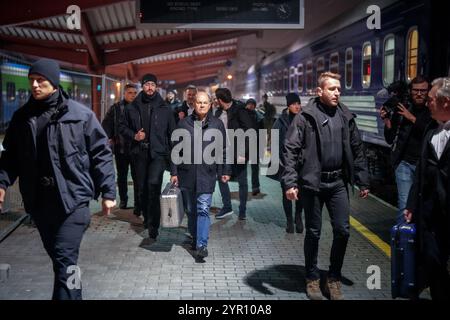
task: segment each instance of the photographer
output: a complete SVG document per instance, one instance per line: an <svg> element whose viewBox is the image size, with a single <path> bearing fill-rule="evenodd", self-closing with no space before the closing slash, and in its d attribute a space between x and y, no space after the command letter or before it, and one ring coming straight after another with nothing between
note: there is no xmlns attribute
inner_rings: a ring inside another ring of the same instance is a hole
<svg viewBox="0 0 450 320"><path fill-rule="evenodd" d="M380 115L385 124L384 133L386 142L391 145L391 160L395 173L398 192L398 205L399 213L397 217L397 223L403 222L403 211L405 208L409 192L413 181L416 164L419 159L422 142L425 129L431 120L430 113L426 106L427 96L430 87L429 82L423 77L419 76L412 80L409 86L410 91L409 95L400 82L393 83L387 90L395 95L386 102L380 110Z"/></svg>

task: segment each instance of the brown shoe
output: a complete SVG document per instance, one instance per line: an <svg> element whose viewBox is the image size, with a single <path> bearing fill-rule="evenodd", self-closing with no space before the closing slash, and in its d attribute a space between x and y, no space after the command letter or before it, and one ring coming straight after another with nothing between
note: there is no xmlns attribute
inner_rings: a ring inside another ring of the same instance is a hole
<svg viewBox="0 0 450 320"><path fill-rule="evenodd" d="M327 281L325 289L330 298L330 300L344 300L344 297L341 290L342 285L340 281L332 278L328 278Z"/></svg>
<svg viewBox="0 0 450 320"><path fill-rule="evenodd" d="M308 298L311 300L323 300L324 298L321 292L320 285L320 280L307 280L306 290Z"/></svg>

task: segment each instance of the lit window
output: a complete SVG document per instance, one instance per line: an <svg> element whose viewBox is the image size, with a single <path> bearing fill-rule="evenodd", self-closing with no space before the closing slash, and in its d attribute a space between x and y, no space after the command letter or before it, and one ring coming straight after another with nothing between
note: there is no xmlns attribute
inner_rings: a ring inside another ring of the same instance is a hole
<svg viewBox="0 0 450 320"><path fill-rule="evenodd" d="M307 63L306 68L306 84L307 94L312 94L313 84L313 65L312 61L311 61Z"/></svg>
<svg viewBox="0 0 450 320"><path fill-rule="evenodd" d="M388 86L390 84L394 81L395 74L395 38L393 35L386 37L384 44L384 53L383 76L383 80L384 86Z"/></svg>
<svg viewBox="0 0 450 320"><path fill-rule="evenodd" d="M418 64L419 37L418 29L414 29L409 32L407 39L407 75L407 80L410 81L416 77L417 76Z"/></svg>
<svg viewBox="0 0 450 320"><path fill-rule="evenodd" d="M316 79L319 79L320 75L325 72L325 59L323 58L318 58L317 62L316 73Z"/></svg>
<svg viewBox="0 0 450 320"><path fill-rule="evenodd" d="M339 72L339 53L334 53L330 55L330 71L333 73L338 74Z"/></svg>
<svg viewBox="0 0 450 320"><path fill-rule="evenodd" d="M289 92L294 92L295 90L296 73L296 69L295 67L291 67L289 72L289 76L290 82Z"/></svg>
<svg viewBox="0 0 450 320"><path fill-rule="evenodd" d="M289 73L288 69L285 69L283 72L283 88L282 86L283 93L287 93L288 92L289 84Z"/></svg>
<svg viewBox="0 0 450 320"><path fill-rule="evenodd" d="M298 93L302 93L303 91L304 72L303 68L303 64L299 64L297 68L298 84Z"/></svg>
<svg viewBox="0 0 450 320"><path fill-rule="evenodd" d="M362 68L362 82L363 88L369 88L371 84L371 76L372 70L371 65L372 51L372 47L370 43L363 44Z"/></svg>
<svg viewBox="0 0 450 320"><path fill-rule="evenodd" d="M351 89L353 85L353 50L352 48L348 48L346 51L345 66L345 81L346 87L347 89Z"/></svg>

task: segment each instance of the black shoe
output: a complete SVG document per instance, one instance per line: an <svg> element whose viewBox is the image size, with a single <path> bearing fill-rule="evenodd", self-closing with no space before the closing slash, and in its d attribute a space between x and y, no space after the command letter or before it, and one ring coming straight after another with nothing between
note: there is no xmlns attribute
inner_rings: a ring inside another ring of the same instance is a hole
<svg viewBox="0 0 450 320"><path fill-rule="evenodd" d="M292 221L288 221L287 223L286 232L289 234L293 234L294 232L294 225Z"/></svg>
<svg viewBox="0 0 450 320"><path fill-rule="evenodd" d="M206 247L202 247L198 249L197 250L197 257L202 259L208 257L208 251Z"/></svg>
<svg viewBox="0 0 450 320"><path fill-rule="evenodd" d="M152 227L150 227L149 230L149 236L151 239L155 239L156 240L158 235L159 235L158 229L156 229Z"/></svg>
<svg viewBox="0 0 450 320"><path fill-rule="evenodd" d="M141 215L141 213L140 209L136 208L134 208L133 213L136 217L142 216Z"/></svg>
<svg viewBox="0 0 450 320"><path fill-rule="evenodd" d="M296 232L302 234L304 231L304 225L302 220L301 213L300 214L296 214L295 221L296 228Z"/></svg>
<svg viewBox="0 0 450 320"><path fill-rule="evenodd" d="M304 226L302 221L296 223L296 229L295 227L296 233L302 234L304 231Z"/></svg>
<svg viewBox="0 0 450 320"><path fill-rule="evenodd" d="M259 195L260 193L260 189L259 188L257 189L253 189L252 195L255 196Z"/></svg>
<svg viewBox="0 0 450 320"><path fill-rule="evenodd" d="M239 220L244 221L247 219L246 216L245 212L244 214L239 214Z"/></svg>
<svg viewBox="0 0 450 320"><path fill-rule="evenodd" d="M121 209L127 209L127 202L125 201L121 201L119 207Z"/></svg>

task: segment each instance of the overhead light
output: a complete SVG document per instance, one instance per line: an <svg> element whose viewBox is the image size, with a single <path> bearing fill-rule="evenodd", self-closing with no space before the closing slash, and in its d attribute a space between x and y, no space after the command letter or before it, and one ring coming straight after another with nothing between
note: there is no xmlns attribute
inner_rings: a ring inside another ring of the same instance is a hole
<svg viewBox="0 0 450 320"><path fill-rule="evenodd" d="M233 77L230 73L228 76L227 74L227 79L230 80L234 79L233 78Z"/></svg>

